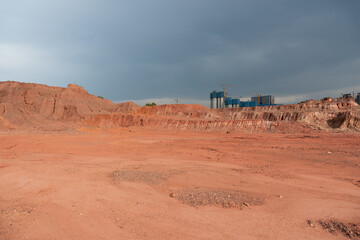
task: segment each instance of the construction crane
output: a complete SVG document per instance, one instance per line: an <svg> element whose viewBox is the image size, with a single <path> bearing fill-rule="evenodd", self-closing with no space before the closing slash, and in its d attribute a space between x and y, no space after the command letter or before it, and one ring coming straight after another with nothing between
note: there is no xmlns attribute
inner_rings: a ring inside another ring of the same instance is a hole
<svg viewBox="0 0 360 240"><path fill-rule="evenodd" d="M235 85L221 84L221 86L222 86L225 97L228 97L228 95L226 91L225 90L226 87L241 87L239 85Z"/></svg>

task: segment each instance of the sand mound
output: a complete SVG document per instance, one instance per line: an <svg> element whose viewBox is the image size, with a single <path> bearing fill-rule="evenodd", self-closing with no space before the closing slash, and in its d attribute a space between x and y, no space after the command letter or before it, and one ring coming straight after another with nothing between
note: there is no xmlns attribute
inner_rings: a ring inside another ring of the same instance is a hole
<svg viewBox="0 0 360 240"><path fill-rule="evenodd" d="M115 105L117 106L116 111L118 113L132 113L136 111L137 109L141 108L141 107L133 102L127 102L123 103L119 103Z"/></svg>
<svg viewBox="0 0 360 240"><path fill-rule="evenodd" d="M9 81L7 82L0 82L0 116L12 124L20 126L25 126L40 125L47 121L53 121L62 122L70 120L80 120L84 115L117 112L128 113L138 107L135 103L113 104L110 100L102 99L88 93L84 88L70 83L67 88L55 87L51 87L39 84L14 82Z"/></svg>

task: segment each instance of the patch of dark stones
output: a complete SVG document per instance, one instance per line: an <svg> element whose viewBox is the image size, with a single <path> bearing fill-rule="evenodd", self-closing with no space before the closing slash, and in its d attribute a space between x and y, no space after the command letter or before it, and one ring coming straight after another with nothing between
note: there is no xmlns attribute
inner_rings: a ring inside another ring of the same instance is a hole
<svg viewBox="0 0 360 240"><path fill-rule="evenodd" d="M219 206L223 208L236 208L241 209L247 207L254 206L258 206L264 204L264 199L255 197L250 193L246 192L223 190L216 190L212 189L208 190L203 190L197 189L195 190L186 190L170 193L170 197L174 198L185 204L189 205L193 207L204 206L210 205L211 206Z"/></svg>
<svg viewBox="0 0 360 240"><path fill-rule="evenodd" d="M115 171L110 174L110 176L113 180L115 182L131 182L144 183L152 185L156 185L159 184L164 181L168 178L174 175L182 173L180 171L176 171L170 170L165 172L149 171L127 170L121 170L119 171Z"/></svg>
<svg viewBox="0 0 360 240"><path fill-rule="evenodd" d="M318 222L323 229L335 235L339 233L349 238L350 239L360 239L360 227L358 224L350 223L344 223L340 221L333 219L331 220L319 220Z"/></svg>

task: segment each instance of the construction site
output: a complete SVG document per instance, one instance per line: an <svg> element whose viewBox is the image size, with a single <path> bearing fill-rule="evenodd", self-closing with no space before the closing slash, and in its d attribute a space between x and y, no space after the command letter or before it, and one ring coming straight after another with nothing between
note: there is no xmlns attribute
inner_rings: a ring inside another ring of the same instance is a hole
<svg viewBox="0 0 360 240"><path fill-rule="evenodd" d="M215 90L210 93L210 108L214 108L218 109L223 108L233 108L246 107L269 106L275 106L280 104L275 104L275 95L267 95L255 94L255 96L251 97L251 100L247 101L241 101L241 97L234 98L230 97L226 91L224 87L233 86L235 85L229 85L221 84L224 90L220 91L215 91ZM360 105L360 91L356 96L354 92L350 93L343 94L339 97L345 98L352 99ZM239 87L236 84L235 87Z"/></svg>
<svg viewBox="0 0 360 240"><path fill-rule="evenodd" d="M240 98L236 98L226 97L226 93L222 91L220 92L218 92L214 91L210 93L210 108L230 108L247 107L268 106L275 106L275 97L272 95L267 95L263 96L259 94L258 96L254 97L251 98L251 101L241 101L241 99Z"/></svg>
<svg viewBox="0 0 360 240"><path fill-rule="evenodd" d="M7 81L0 84L0 239L155 239L360 239L359 217L360 199L360 106L351 98L327 98L288 105L276 105L273 97L260 96L245 104L236 98L229 100L224 91L210 93L212 109L201 105L174 104L142 107L132 102L118 103L89 94L84 88L70 83L66 88Z"/></svg>
<svg viewBox="0 0 360 240"><path fill-rule="evenodd" d="M284 1L252 0L230 1L208 0L75 1L67 0L0 0L0 240L316 240L360 240L360 0Z"/></svg>
<svg viewBox="0 0 360 240"><path fill-rule="evenodd" d="M263 96L260 94L255 94L257 95L253 97L252 96L250 101L241 101L241 97L232 98L229 95L225 90L226 87L240 87L236 85L232 85L222 84L221 85L223 89L222 91L215 91L215 90L210 93L210 108L231 108L246 107L267 106L275 106L275 99L274 95L267 95Z"/></svg>

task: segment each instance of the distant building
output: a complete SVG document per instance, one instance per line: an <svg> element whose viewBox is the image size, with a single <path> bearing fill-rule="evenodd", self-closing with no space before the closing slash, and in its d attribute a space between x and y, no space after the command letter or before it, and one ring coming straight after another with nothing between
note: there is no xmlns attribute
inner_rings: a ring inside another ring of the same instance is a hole
<svg viewBox="0 0 360 240"><path fill-rule="evenodd" d="M360 106L360 93L358 93L355 99L355 100Z"/></svg>
<svg viewBox="0 0 360 240"><path fill-rule="evenodd" d="M269 95L256 97L252 97L250 101L240 101L240 98L236 98L226 97L224 96L226 95L224 91L216 92L218 91L214 91L210 93L210 108L229 108L248 107L265 106L276 105L278 104L275 104L275 99L274 95Z"/></svg>
<svg viewBox="0 0 360 240"><path fill-rule="evenodd" d="M350 93L345 93L347 94L342 94L342 97L345 98L353 98L353 95Z"/></svg>
<svg viewBox="0 0 360 240"><path fill-rule="evenodd" d="M224 100L225 96L224 92L218 92L214 91L210 93L210 107L213 108L224 108L225 106Z"/></svg>
<svg viewBox="0 0 360 240"><path fill-rule="evenodd" d="M260 106L263 105L271 105L275 104L275 97L272 95L267 95L265 96L252 97L251 100L252 101L257 101Z"/></svg>

